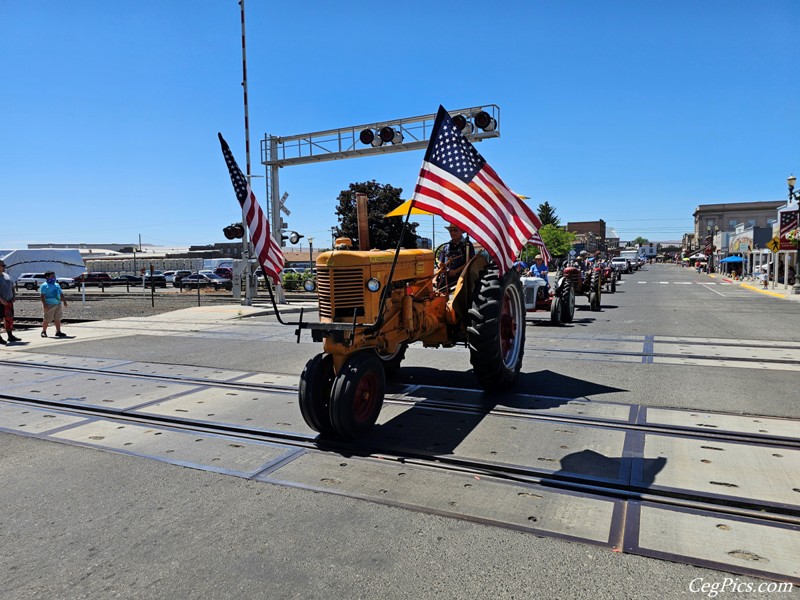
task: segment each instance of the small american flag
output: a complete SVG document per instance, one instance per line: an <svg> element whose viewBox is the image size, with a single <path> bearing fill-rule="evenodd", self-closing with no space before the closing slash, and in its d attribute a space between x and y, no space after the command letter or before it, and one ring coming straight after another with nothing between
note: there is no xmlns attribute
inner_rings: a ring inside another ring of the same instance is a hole
<svg viewBox="0 0 800 600"><path fill-rule="evenodd" d="M528 243L529 243L538 247L545 263L545 264L549 265L551 260L551 256L544 243L538 231L537 231L529 238Z"/></svg>
<svg viewBox="0 0 800 600"><path fill-rule="evenodd" d="M413 198L414 205L442 217L466 231L490 253L502 274L510 268L520 250L542 224L537 216L501 179L454 124L446 110L440 105Z"/></svg>
<svg viewBox="0 0 800 600"><path fill-rule="evenodd" d="M280 246L272 236L269 223L246 179L236 162L228 145L222 136L218 134L224 156L235 192L246 218L246 223L259 262L265 275L277 280L285 262Z"/></svg>
<svg viewBox="0 0 800 600"><path fill-rule="evenodd" d="M791 211L782 211L780 214L780 238L786 239L786 234L791 230L799 226L798 223L798 215L800 215L800 211L796 210Z"/></svg>

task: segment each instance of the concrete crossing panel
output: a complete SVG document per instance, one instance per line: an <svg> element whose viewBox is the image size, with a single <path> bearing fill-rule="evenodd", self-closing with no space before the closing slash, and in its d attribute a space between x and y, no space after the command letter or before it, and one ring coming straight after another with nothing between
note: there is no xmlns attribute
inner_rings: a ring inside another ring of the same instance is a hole
<svg viewBox="0 0 800 600"><path fill-rule="evenodd" d="M782 581L800 582L800 530L796 526L784 525L771 522L636 502L631 502L628 507L628 522L631 526L626 527L625 551L642 555L673 560L740 573L764 576ZM742 588L740 592L756 592L760 590ZM776 591L776 588L765 588L760 591ZM765 592L757 597L768 597Z"/></svg>
<svg viewBox="0 0 800 600"><path fill-rule="evenodd" d="M113 367L125 364L130 361L118 359L108 359L78 356L64 355L44 353L22 352L8 352L2 355L2 360L28 364L37 364L55 367L90 369L94 370Z"/></svg>
<svg viewBox="0 0 800 600"><path fill-rule="evenodd" d="M0 365L0 380L4 385L4 389L10 386L35 382L63 376L66 372L43 368L32 367L21 365L17 366L13 365Z"/></svg>
<svg viewBox="0 0 800 600"><path fill-rule="evenodd" d="M130 377L114 376L95 373L78 373L43 381L18 385L8 388L8 392L20 397L58 402L70 405L102 407L109 410L124 410L147 403L190 392L200 388L195 385L162 382Z"/></svg>
<svg viewBox="0 0 800 600"><path fill-rule="evenodd" d="M546 422L514 417L464 413L418 406L408 408L395 405L385 405L379 417L378 426L370 435L369 441L379 447L432 453L436 455L479 460L509 465L525 465L539 471L625 484L630 476L630 458L625 451L626 433L622 430L571 424Z"/></svg>
<svg viewBox="0 0 800 600"><path fill-rule="evenodd" d="M529 412L534 415L565 416L626 422L630 421L631 405L600 402L588 400L508 393L504 395L498 408L510 408L516 411ZM463 404L482 408L487 404L484 391L441 387L422 386L404 393L402 397L413 401Z"/></svg>
<svg viewBox="0 0 800 600"><path fill-rule="evenodd" d="M664 409L647 407L642 410L643 417L642 422L653 425L665 425L689 428L712 432L732 432L744 434L780 437L800 441L800 420L782 419L758 416L759 417L723 414L707 413L695 411Z"/></svg>
<svg viewBox="0 0 800 600"><path fill-rule="evenodd" d="M769 503L773 505L800 508L800 450L793 449L655 434L644 434L643 460L662 460L663 466L653 479L652 487L659 489L681 490L734 498L755 503ZM633 485L642 485L641 478L635 465L632 479Z"/></svg>
<svg viewBox="0 0 800 600"><path fill-rule="evenodd" d="M305 423L300 412L296 391L256 391L219 387L209 387L172 399L154 403L132 411L133 414L167 416L198 423L217 424L225 423L262 431L288 431L316 435Z"/></svg>
<svg viewBox="0 0 800 600"><path fill-rule="evenodd" d="M338 457L312 452L306 452L265 476L256 476L257 480L293 485L437 513L505 525L537 533L555 535L607 545L612 544L615 501L591 496L551 491L540 486L509 483L462 473L448 473L387 461L376 461Z"/></svg>
<svg viewBox="0 0 800 600"><path fill-rule="evenodd" d="M241 476L251 476L261 471L272 462L286 457L294 453L295 449L262 442L254 442L202 433L182 432L165 428L127 424L100 419L53 434L48 438L108 450L123 452L175 464Z"/></svg>
<svg viewBox="0 0 800 600"><path fill-rule="evenodd" d="M208 367L200 367L184 365L142 362L132 362L114 367L114 372L128 373L134 375L142 375L166 377L224 382L239 378L249 374L248 372Z"/></svg>
<svg viewBox="0 0 800 600"><path fill-rule="evenodd" d="M51 410L28 407L0 401L0 429L11 432L18 432L30 434L42 434L63 427L87 421L86 417L64 414Z"/></svg>

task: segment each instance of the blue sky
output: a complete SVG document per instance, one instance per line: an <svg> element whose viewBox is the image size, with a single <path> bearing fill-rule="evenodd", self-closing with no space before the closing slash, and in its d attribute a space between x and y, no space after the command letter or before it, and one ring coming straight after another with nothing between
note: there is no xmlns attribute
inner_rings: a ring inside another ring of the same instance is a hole
<svg viewBox="0 0 800 600"><path fill-rule="evenodd" d="M247 51L253 174L264 174L258 147L265 134L290 135L432 113L442 104L450 109L493 103L501 108L501 137L481 143L477 149L514 190L532 197L533 205L549 200L564 222L604 218L625 240L641 235L651 240L677 239L692 228L692 213L697 204L785 199L788 173L800 174L800 82L798 76L800 1L629 1L405 2L274 2L247 0ZM0 64L2 68L0 172L0 248L20 248L31 242L138 242L167 246L224 242L221 228L241 217L215 134L220 131L227 139L243 169L245 164L239 4L234 0L25 0L0 0ZM315 247L329 243L337 194L352 182L374 179L412 192L424 152L414 152L283 168L280 177L282 191L289 192L289 227L315 239ZM418 232L430 237L431 221L425 218ZM263 179L255 179L256 194L264 202ZM437 219L437 237L444 237L443 223Z"/></svg>

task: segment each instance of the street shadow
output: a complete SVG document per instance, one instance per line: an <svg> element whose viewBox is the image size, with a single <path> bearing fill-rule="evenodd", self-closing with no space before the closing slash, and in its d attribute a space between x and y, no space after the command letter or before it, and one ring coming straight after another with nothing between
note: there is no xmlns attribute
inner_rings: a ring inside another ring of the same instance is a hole
<svg viewBox="0 0 800 600"><path fill-rule="evenodd" d="M662 471L667 462L666 457L658 457L654 459L647 459L636 457L608 457L589 449L585 449L565 456L560 461L561 468L552 475L556 479L572 479L576 477L615 482L623 485L644 488L649 488L653 484L658 473Z"/></svg>

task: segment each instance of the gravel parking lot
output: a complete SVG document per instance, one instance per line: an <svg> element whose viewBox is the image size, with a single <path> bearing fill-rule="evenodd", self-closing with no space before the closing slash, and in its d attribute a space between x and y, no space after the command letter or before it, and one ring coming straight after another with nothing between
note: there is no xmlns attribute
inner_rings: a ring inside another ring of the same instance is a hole
<svg viewBox="0 0 800 600"><path fill-rule="evenodd" d="M127 292L123 289L108 290L103 293L93 287L83 298L80 290L73 289L63 292L69 306L64 309L64 320L103 320L127 317L153 315L191 307L198 306L198 295L196 290L180 292L176 289L156 289L153 307L149 288L145 293L141 290ZM18 290L15 305L15 313L18 319L42 318L42 307L39 295L36 291ZM199 297L200 305L224 304L237 303L230 292L218 292L201 290ZM262 291L257 298L257 302L269 303L269 296Z"/></svg>

